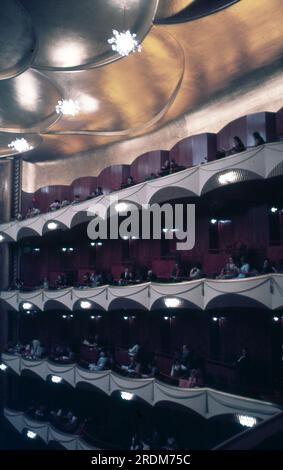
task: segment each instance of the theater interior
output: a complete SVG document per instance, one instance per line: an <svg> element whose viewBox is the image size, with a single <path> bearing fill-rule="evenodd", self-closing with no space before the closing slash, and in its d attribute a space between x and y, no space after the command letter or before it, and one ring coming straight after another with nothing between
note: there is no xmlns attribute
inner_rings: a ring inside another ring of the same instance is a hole
<svg viewBox="0 0 283 470"><path fill-rule="evenodd" d="M0 0L0 434L0 450L153 450L276 450L283 449L283 5L281 0L44 0ZM146 237L146 213L150 231Z"/></svg>

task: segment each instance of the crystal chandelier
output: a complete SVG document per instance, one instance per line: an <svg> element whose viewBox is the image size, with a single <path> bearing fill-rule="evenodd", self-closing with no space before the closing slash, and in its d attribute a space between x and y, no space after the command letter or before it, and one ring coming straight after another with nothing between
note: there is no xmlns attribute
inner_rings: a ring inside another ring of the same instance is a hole
<svg viewBox="0 0 283 470"><path fill-rule="evenodd" d="M9 145L8 143L8 147L13 149L20 153L23 152L34 149L32 148L34 147L30 145L25 138L20 138L22 139L15 138L17 139L13 140Z"/></svg>
<svg viewBox="0 0 283 470"><path fill-rule="evenodd" d="M56 110L57 114L59 114L68 115L73 117L77 115L79 113L80 109L78 102L71 99L65 100L66 99L61 99L63 100L58 101L58 105L56 106Z"/></svg>
<svg viewBox="0 0 283 470"><path fill-rule="evenodd" d="M113 37L108 40L108 43L112 45L112 50L119 53L123 57L127 56L131 53L136 51L141 52L142 49L140 45L136 39L136 34L132 34L129 30L120 32L116 30L113 30Z"/></svg>

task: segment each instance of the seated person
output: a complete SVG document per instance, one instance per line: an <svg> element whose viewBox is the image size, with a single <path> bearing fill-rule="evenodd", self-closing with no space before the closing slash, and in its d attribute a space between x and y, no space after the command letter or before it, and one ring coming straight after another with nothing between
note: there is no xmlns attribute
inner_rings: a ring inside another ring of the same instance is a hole
<svg viewBox="0 0 283 470"><path fill-rule="evenodd" d="M187 367L181 363L182 362L178 359L175 359L172 365L170 375L172 378L176 378L177 379L182 378L187 375Z"/></svg>
<svg viewBox="0 0 283 470"><path fill-rule="evenodd" d="M152 173L145 178L144 181L149 181L157 178L157 175L156 174L152 172Z"/></svg>
<svg viewBox="0 0 283 470"><path fill-rule="evenodd" d="M15 217L16 220L19 221L23 220L23 217L21 213L17 213Z"/></svg>
<svg viewBox="0 0 283 470"><path fill-rule="evenodd" d="M120 369L126 372L130 375L139 375L140 373L140 368L141 364L137 361L135 356L131 356L130 359L130 364L128 365L122 365Z"/></svg>
<svg viewBox="0 0 283 470"><path fill-rule="evenodd" d="M95 193L95 197L97 197L103 195L103 192L101 187L97 187L95 190L94 195Z"/></svg>
<svg viewBox="0 0 283 470"><path fill-rule="evenodd" d="M263 263L263 265L262 269L261 274L268 274L275 273L277 272L276 268L275 268L273 263L267 258L266 258Z"/></svg>
<svg viewBox="0 0 283 470"><path fill-rule="evenodd" d="M39 340L38 339L34 339L33 341L32 339L31 352L31 356L35 359L41 358L43 354L43 349Z"/></svg>
<svg viewBox="0 0 283 470"><path fill-rule="evenodd" d="M70 201L68 199L64 199L61 204L61 208L65 207L69 205L70 205Z"/></svg>
<svg viewBox="0 0 283 470"><path fill-rule="evenodd" d="M198 262L190 271L190 272L189 276L190 280L194 280L201 279L203 276L203 272L200 264Z"/></svg>
<svg viewBox="0 0 283 470"><path fill-rule="evenodd" d="M72 202L70 203L73 205L77 204L81 202L80 197L80 195L75 195L75 196Z"/></svg>
<svg viewBox="0 0 283 470"><path fill-rule="evenodd" d="M159 175L166 175L170 173L170 168L171 168L170 164L170 160L167 159L161 167L161 171L160 171Z"/></svg>
<svg viewBox="0 0 283 470"><path fill-rule="evenodd" d="M238 276L238 278L245 278L249 276L250 270L250 266L248 262L246 260L244 256L243 255L240 259L241 265Z"/></svg>
<svg viewBox="0 0 283 470"><path fill-rule="evenodd" d="M246 150L246 148L244 144L241 139L237 136L234 136L233 139L233 147L227 150L226 151L226 156L232 155L235 154L242 152Z"/></svg>
<svg viewBox="0 0 283 470"><path fill-rule="evenodd" d="M135 183L132 176L130 176L132 175L128 176L127 181L127 186L131 186L135 184Z"/></svg>
<svg viewBox="0 0 283 470"><path fill-rule="evenodd" d="M171 280L174 282L178 282L181 276L181 271L180 266L178 262L176 262L173 267L171 274Z"/></svg>
<svg viewBox="0 0 283 470"><path fill-rule="evenodd" d="M98 358L97 364L93 363L89 364L89 370L92 371L101 371L106 370L106 367L108 362L108 358L105 352L102 350L100 353L99 360Z"/></svg>
<svg viewBox="0 0 283 470"><path fill-rule="evenodd" d="M148 270L147 273L146 281L149 282L156 282L157 278L156 274L151 270Z"/></svg>
<svg viewBox="0 0 283 470"><path fill-rule="evenodd" d="M44 277L43 280L42 284L42 288L47 290L48 288L49 290L49 281L47 277Z"/></svg>
<svg viewBox="0 0 283 470"><path fill-rule="evenodd" d="M129 356L131 356L136 357L139 352L141 347L140 346L137 342L133 347L128 349Z"/></svg>
<svg viewBox="0 0 283 470"><path fill-rule="evenodd" d="M132 272L130 272L128 267L126 267L124 271L124 272L121 273L119 281L119 285L126 285L132 282L133 281L133 277Z"/></svg>
<svg viewBox="0 0 283 470"><path fill-rule="evenodd" d="M49 209L49 211L54 211L60 209L61 205L59 200L57 199L55 200L54 201L54 202L50 204Z"/></svg>
<svg viewBox="0 0 283 470"><path fill-rule="evenodd" d="M89 279L89 283L90 287L96 287L101 285L102 283L102 275L98 273L94 272L90 275Z"/></svg>
<svg viewBox="0 0 283 470"><path fill-rule="evenodd" d="M229 257L228 261L225 265L217 279L230 279L235 278L237 277L239 273L239 269L236 265L234 261L233 257Z"/></svg>
<svg viewBox="0 0 283 470"><path fill-rule="evenodd" d="M173 451L178 449L178 447L176 443L175 438L172 436L168 437L168 438L164 447L162 447L162 449L167 450L171 450Z"/></svg>
<svg viewBox="0 0 283 470"><path fill-rule="evenodd" d="M192 369L190 376L188 380L188 388L192 388L199 387L203 386L203 378L202 373L200 369Z"/></svg>
<svg viewBox="0 0 283 470"><path fill-rule="evenodd" d="M181 364L183 364L188 370L189 366L189 360L191 356L192 355L190 350L188 346L187 345L183 345L180 359Z"/></svg>
<svg viewBox="0 0 283 470"><path fill-rule="evenodd" d="M91 284L90 274L88 271L87 273L83 275L82 286L83 287L89 287Z"/></svg>
<svg viewBox="0 0 283 470"><path fill-rule="evenodd" d="M64 288L66 285L65 276L63 274L59 274L56 279L55 282L55 287L58 289Z"/></svg>
<svg viewBox="0 0 283 470"><path fill-rule="evenodd" d="M175 160L176 159L172 159L170 163L170 171L173 172L178 168L178 165Z"/></svg>
<svg viewBox="0 0 283 470"><path fill-rule="evenodd" d="M142 375L143 378L154 378L158 377L160 372L156 362L156 360L154 357L148 364L146 368L146 369Z"/></svg>
<svg viewBox="0 0 283 470"><path fill-rule="evenodd" d="M266 143L262 136L261 136L259 132L254 132L253 135L254 141L254 145L255 147L263 145Z"/></svg>

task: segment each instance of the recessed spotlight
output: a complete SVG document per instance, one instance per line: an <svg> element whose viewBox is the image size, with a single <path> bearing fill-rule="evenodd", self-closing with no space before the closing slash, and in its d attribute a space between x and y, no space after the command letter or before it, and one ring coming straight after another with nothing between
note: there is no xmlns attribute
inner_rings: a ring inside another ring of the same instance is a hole
<svg viewBox="0 0 283 470"><path fill-rule="evenodd" d="M124 320L128 320L128 316L124 316L123 318Z"/></svg>
<svg viewBox="0 0 283 470"><path fill-rule="evenodd" d="M181 302L180 301L178 298L166 298L164 301L167 308L175 308L179 306Z"/></svg>
<svg viewBox="0 0 283 470"><path fill-rule="evenodd" d="M95 318L95 316L93 315L90 317L93 321Z"/></svg>
<svg viewBox="0 0 283 470"><path fill-rule="evenodd" d="M279 322L280 318L277 316L273 316L273 321L275 322Z"/></svg>
<svg viewBox="0 0 283 470"><path fill-rule="evenodd" d="M257 424L257 420L255 417L251 416L241 415L237 415L237 418L239 422L242 426L250 428L255 426Z"/></svg>
<svg viewBox="0 0 283 470"><path fill-rule="evenodd" d="M69 248L69 252L73 252L74 250L74 248Z"/></svg>
<svg viewBox="0 0 283 470"><path fill-rule="evenodd" d="M120 202L122 203L117 203L115 206L115 208L116 212L120 213L121 212L127 212L128 208L128 204L124 203L126 202Z"/></svg>
<svg viewBox="0 0 283 470"><path fill-rule="evenodd" d="M67 319L67 315L62 315L63 320L64 319Z"/></svg>
<svg viewBox="0 0 283 470"><path fill-rule="evenodd" d="M0 242L4 241L5 237L1 234L0 235Z"/></svg>
<svg viewBox="0 0 283 470"><path fill-rule="evenodd" d="M62 250L62 252L66 252L67 250L67 248L63 247Z"/></svg>
<svg viewBox="0 0 283 470"><path fill-rule="evenodd" d="M2 371L6 371L7 370L7 366L3 363L0 363L0 370Z"/></svg>
<svg viewBox="0 0 283 470"><path fill-rule="evenodd" d="M30 310L32 308L32 304L28 302L24 302L22 305L22 308L25 310Z"/></svg>
<svg viewBox="0 0 283 470"><path fill-rule="evenodd" d="M128 240L130 238L128 236L124 236L122 237L124 240Z"/></svg>
<svg viewBox="0 0 283 470"><path fill-rule="evenodd" d="M164 320L168 321L169 319L169 317L168 316L164 316Z"/></svg>
<svg viewBox="0 0 283 470"><path fill-rule="evenodd" d="M92 306L91 302L87 301L82 301L81 300L80 305L82 309L87 309L91 308L91 304Z"/></svg>
<svg viewBox="0 0 283 470"><path fill-rule="evenodd" d="M278 210L278 208L276 207L271 207L270 211L273 213L276 213Z"/></svg>
<svg viewBox="0 0 283 470"><path fill-rule="evenodd" d="M129 401L133 399L134 395L134 394L127 392L122 391L121 394L121 398L124 400Z"/></svg>
<svg viewBox="0 0 283 470"><path fill-rule="evenodd" d="M26 432L27 437L31 439L35 439L37 436L37 434L30 430L27 430L27 434Z"/></svg>
<svg viewBox="0 0 283 470"><path fill-rule="evenodd" d="M236 172L232 171L231 171L229 172L228 172L219 176L218 180L221 185L230 184L228 183L233 183L236 181L237 181L238 176Z"/></svg>
<svg viewBox="0 0 283 470"><path fill-rule="evenodd" d="M62 382L62 378L58 376L54 375L53 376L52 374L51 379L52 382L57 384Z"/></svg>
<svg viewBox="0 0 283 470"><path fill-rule="evenodd" d="M49 222L47 226L47 227L49 230L53 230L57 229L58 225L57 223L53 222Z"/></svg>
<svg viewBox="0 0 283 470"><path fill-rule="evenodd" d="M34 250L32 251L36 252L40 252L40 248L34 248Z"/></svg>
<svg viewBox="0 0 283 470"><path fill-rule="evenodd" d="M98 246L102 246L104 244L102 242L98 242L97 244Z"/></svg>
<svg viewBox="0 0 283 470"><path fill-rule="evenodd" d="M213 224L213 225L217 223L217 219L214 219L214 218L210 220L211 224Z"/></svg>
<svg viewBox="0 0 283 470"><path fill-rule="evenodd" d="M214 316L212 318L213 322L217 322L218 321L218 317Z"/></svg>
<svg viewBox="0 0 283 470"><path fill-rule="evenodd" d="M95 242L91 242L90 245L90 246L95 247L96 243Z"/></svg>

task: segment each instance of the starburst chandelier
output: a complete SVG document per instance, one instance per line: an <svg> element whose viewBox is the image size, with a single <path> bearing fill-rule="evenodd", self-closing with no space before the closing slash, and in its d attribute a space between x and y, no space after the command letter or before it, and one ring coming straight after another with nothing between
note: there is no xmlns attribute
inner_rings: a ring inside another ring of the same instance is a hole
<svg viewBox="0 0 283 470"><path fill-rule="evenodd" d="M136 34L131 33L130 30L120 32L116 30L113 30L113 36L107 42L112 45L112 50L119 53L123 57L127 56L131 53L136 51L141 52L142 48L136 39Z"/></svg>
<svg viewBox="0 0 283 470"><path fill-rule="evenodd" d="M57 114L61 114L70 116L74 117L75 116L79 113L80 109L78 102L71 99L66 100L62 99L63 100L59 100L56 109Z"/></svg>
<svg viewBox="0 0 283 470"><path fill-rule="evenodd" d="M28 151L33 149L33 146L29 144L25 138L21 138L19 139L17 138L14 140L9 144L8 143L8 147L13 149L20 153L23 152Z"/></svg>

